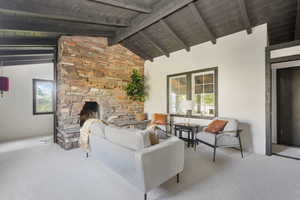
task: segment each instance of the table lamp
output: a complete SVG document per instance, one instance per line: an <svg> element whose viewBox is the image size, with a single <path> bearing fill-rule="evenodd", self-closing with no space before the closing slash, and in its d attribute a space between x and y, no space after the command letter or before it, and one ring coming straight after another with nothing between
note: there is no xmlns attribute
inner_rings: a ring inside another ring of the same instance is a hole
<svg viewBox="0 0 300 200"><path fill-rule="evenodd" d="M190 121L189 122L193 108L193 101L191 100L185 100L181 102L180 106L181 110L184 110L182 111L186 112L186 116L188 119L188 125Z"/></svg>

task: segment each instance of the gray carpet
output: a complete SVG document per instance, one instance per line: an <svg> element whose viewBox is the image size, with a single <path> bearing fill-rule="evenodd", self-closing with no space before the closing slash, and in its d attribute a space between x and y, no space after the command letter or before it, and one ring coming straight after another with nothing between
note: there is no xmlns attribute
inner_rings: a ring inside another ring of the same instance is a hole
<svg viewBox="0 0 300 200"><path fill-rule="evenodd" d="M218 152L216 164L211 161L212 150L201 144L197 152L190 149L186 151L186 159L185 168L180 185L176 183L175 177L160 187L150 192L149 197L150 200L260 200L280 200L284 199L293 200L300 200L300 161L287 159L274 156L268 157L253 154L247 155L243 161L238 151L232 150L222 150ZM92 158L86 159L80 150L65 151L54 145L46 145L38 147L0 154L0 200L102 200L143 200L143 195L132 186L98 162Z"/></svg>

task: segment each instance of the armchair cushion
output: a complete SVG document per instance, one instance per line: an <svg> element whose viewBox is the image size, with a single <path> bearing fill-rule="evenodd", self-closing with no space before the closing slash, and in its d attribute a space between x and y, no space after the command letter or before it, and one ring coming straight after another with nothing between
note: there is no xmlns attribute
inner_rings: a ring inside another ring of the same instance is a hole
<svg viewBox="0 0 300 200"><path fill-rule="evenodd" d="M238 146L239 145L239 141L237 137L233 137L229 135L225 134L217 134L217 135L213 133L203 131L198 133L197 134L196 138L201 141L205 142L211 145L215 145L215 143L217 147L224 147L228 146L229 147L234 146Z"/></svg>
<svg viewBox="0 0 300 200"><path fill-rule="evenodd" d="M218 133L224 129L224 128L228 122L229 121L216 119L214 121L213 119L213 123L212 121L205 130L206 132L217 133Z"/></svg>

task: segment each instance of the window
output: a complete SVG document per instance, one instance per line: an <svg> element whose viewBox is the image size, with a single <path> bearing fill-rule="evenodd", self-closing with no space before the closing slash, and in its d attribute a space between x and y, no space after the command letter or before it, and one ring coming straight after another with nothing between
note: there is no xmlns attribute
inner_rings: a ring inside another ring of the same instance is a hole
<svg viewBox="0 0 300 200"><path fill-rule="evenodd" d="M185 100L187 99L187 76L185 75L180 75L178 76L170 77L169 82L170 87L169 88L169 105L170 113L177 114L184 114L184 113L180 108L180 103Z"/></svg>
<svg viewBox="0 0 300 200"><path fill-rule="evenodd" d="M182 116L186 115L185 111L181 110L180 103L185 100L192 100L193 104L192 117L209 118L217 116L217 68L210 68L208 69L200 70L171 75L167 76L168 92L168 98L167 102L168 106L168 112L173 115Z"/></svg>
<svg viewBox="0 0 300 200"><path fill-rule="evenodd" d="M54 81L44 80L37 79L33 79L33 114L53 114L54 112Z"/></svg>

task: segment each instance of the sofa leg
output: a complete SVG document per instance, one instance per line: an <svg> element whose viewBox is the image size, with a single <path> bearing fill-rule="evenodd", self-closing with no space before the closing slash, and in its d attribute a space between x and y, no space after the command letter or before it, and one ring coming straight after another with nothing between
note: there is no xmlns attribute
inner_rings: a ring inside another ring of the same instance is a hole
<svg viewBox="0 0 300 200"><path fill-rule="evenodd" d="M144 200L147 200L147 193L145 193L144 196Z"/></svg>
<svg viewBox="0 0 300 200"><path fill-rule="evenodd" d="M178 172L177 177L177 183L181 182L180 181L180 174Z"/></svg>
<svg viewBox="0 0 300 200"><path fill-rule="evenodd" d="M217 141L217 135L215 135L214 149L213 156L213 162L215 162L216 155Z"/></svg>
<svg viewBox="0 0 300 200"><path fill-rule="evenodd" d="M238 136L239 140L240 150L241 153L241 157L244 158L242 145L240 136Z"/></svg>
<svg viewBox="0 0 300 200"><path fill-rule="evenodd" d="M213 162L215 162L216 154L216 147L214 147L213 156Z"/></svg>

